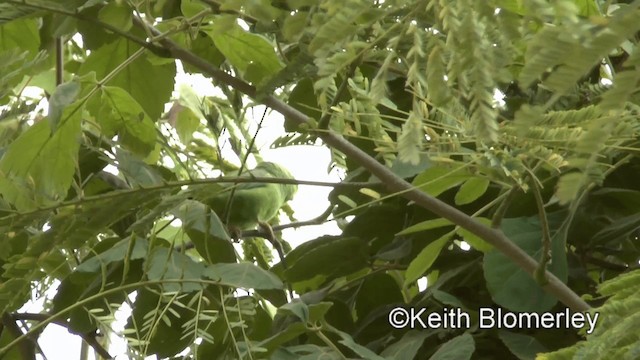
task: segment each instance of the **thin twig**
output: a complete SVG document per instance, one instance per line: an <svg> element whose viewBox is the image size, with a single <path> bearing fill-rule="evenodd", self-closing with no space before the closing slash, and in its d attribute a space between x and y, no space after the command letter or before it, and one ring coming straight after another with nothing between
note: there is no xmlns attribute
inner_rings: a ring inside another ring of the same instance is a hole
<svg viewBox="0 0 640 360"><path fill-rule="evenodd" d="M16 319L12 318L12 316L6 313L2 317L2 325L4 331L8 331L11 338L19 338L24 335L23 331L20 328L16 322ZM37 347L37 344L32 337L26 337L22 338L29 341L24 341L17 344L16 345L20 354L23 359L34 359L36 358L34 349Z"/></svg>
<svg viewBox="0 0 640 360"><path fill-rule="evenodd" d="M508 190L508 195L500 204L492 217L491 227L495 229L500 229L502 221L511 203L515 197L516 193L519 191L519 187L514 186Z"/></svg>
<svg viewBox="0 0 640 360"><path fill-rule="evenodd" d="M535 272L535 279L540 285L544 285L547 281L545 276L546 266L551 259L551 237L546 213L539 185L533 178L531 180L533 193L535 198L538 211L539 220L542 231L542 251L538 267Z"/></svg>
<svg viewBox="0 0 640 360"><path fill-rule="evenodd" d="M66 320L62 319L54 319L52 322L50 319L52 316L48 314L38 313L15 313L8 316L14 321L19 320L36 321L40 322L45 321L49 321L66 328L70 330L70 324ZM87 333L81 333L77 334L103 358L108 359L114 359L109 353L97 340L95 334Z"/></svg>

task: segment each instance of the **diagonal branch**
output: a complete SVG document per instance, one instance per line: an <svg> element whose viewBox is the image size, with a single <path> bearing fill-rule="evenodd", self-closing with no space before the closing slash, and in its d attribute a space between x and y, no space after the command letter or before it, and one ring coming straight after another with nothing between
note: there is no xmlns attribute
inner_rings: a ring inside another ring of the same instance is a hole
<svg viewBox="0 0 640 360"><path fill-rule="evenodd" d="M90 346L104 359L114 359L103 346L96 340L95 334L87 333L77 334ZM41 322L50 320L51 315L40 313L16 313L9 315L5 314L7 319L13 321L19 320L36 321ZM69 324L66 320L62 319L56 319L51 322L69 329Z"/></svg>
<svg viewBox="0 0 640 360"><path fill-rule="evenodd" d="M332 131L319 131L318 135L326 144L341 151L347 156L361 165L384 183L390 191L397 193L441 217L446 219L478 236L494 246L498 250L502 252L521 268L533 276L538 265L536 261L516 245L499 230L485 226L461 211L415 188L408 182L397 176L386 167L338 134ZM255 99L258 95L255 87L226 73L178 44L167 38L159 40L159 44L169 51L173 57L193 66L220 82L224 83ZM543 288L575 311L586 311L591 307L553 274L547 271L548 284ZM259 96L259 101L287 117L300 124L310 125L308 116L273 96ZM134 18L134 22L138 25L143 24L140 19ZM149 27L155 32L159 33L156 29Z"/></svg>

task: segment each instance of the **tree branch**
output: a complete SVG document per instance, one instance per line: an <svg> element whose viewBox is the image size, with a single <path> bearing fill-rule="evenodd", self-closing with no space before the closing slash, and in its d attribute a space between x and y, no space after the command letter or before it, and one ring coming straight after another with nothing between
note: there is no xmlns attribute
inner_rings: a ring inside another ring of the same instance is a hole
<svg viewBox="0 0 640 360"><path fill-rule="evenodd" d="M104 359L114 359L108 352L97 340L95 334L87 333L81 334L73 333L78 335L90 346ZM40 322L49 320L51 317L51 315L39 313L13 313L15 314L8 315L13 321L18 320L36 321ZM60 319L54 319L52 322L55 324L62 326L66 328L71 332L69 329L69 324L66 320Z"/></svg>
<svg viewBox="0 0 640 360"><path fill-rule="evenodd" d="M335 207L334 205L331 205L321 214L317 217L309 220L292 222L285 224L277 225L272 227L272 231L279 231L290 228L296 228L306 226L319 225L327 221L327 219ZM247 231L243 231L241 235L243 237L264 237L269 234L259 230L251 230Z"/></svg>
<svg viewBox="0 0 640 360"><path fill-rule="evenodd" d="M37 344L34 344L34 340L30 337L25 336L23 339L28 341L23 341L17 344L18 350L21 355L21 358L27 360L32 359L36 359L34 348L35 349L37 348ZM5 330L9 332L11 337L15 338L19 338L25 335L16 322L16 319L12 318L9 314L6 313L2 315L2 324Z"/></svg>
<svg viewBox="0 0 640 360"><path fill-rule="evenodd" d="M383 182L391 192L396 192L411 201L441 217L446 219L478 236L491 244L529 274L533 276L538 265L536 261L504 235L502 231L485 226L461 211L417 189L408 182L397 176L386 167L338 134L332 131L322 131L316 133L328 145L339 150L362 166ZM158 42L169 51L173 57L193 66L220 82L224 83L255 99L258 95L256 88L247 83L224 72L188 50L181 47L170 39L162 39ZM546 275L549 282L544 289L575 311L586 311L591 307L553 274L547 271ZM284 116L300 124L310 125L309 117L274 96L260 96L260 102L279 112ZM142 21L134 17L134 22L140 25ZM158 31L151 27L154 32Z"/></svg>

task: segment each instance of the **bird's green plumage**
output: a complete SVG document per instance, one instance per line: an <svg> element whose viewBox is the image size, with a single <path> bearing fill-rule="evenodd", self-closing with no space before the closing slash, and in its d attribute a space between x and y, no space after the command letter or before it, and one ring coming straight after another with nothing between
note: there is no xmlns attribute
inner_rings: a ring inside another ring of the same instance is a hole
<svg viewBox="0 0 640 360"><path fill-rule="evenodd" d="M234 192L230 188L214 196L209 204L223 222L228 219L227 226L242 230L254 229L259 222L267 222L275 217L286 202L292 199L298 189L296 184L253 183L248 182L236 184ZM277 164L269 162L262 162L251 171L243 172L242 177L294 179L288 170ZM229 209L225 209L229 203L229 197L233 194Z"/></svg>

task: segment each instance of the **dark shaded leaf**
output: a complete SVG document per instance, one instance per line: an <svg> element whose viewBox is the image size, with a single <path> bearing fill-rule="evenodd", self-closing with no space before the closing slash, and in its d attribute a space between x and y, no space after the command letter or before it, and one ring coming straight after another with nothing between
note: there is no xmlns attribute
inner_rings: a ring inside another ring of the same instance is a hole
<svg viewBox="0 0 640 360"><path fill-rule="evenodd" d="M470 334L465 334L456 337L448 341L439 348L429 359L432 360L461 360L470 359L475 350L475 342L473 338Z"/></svg>
<svg viewBox="0 0 640 360"><path fill-rule="evenodd" d="M558 300L543 290L533 277L520 268L503 254L495 249L485 253L483 267L488 288L495 302L510 310L517 311L528 311L543 312L549 310ZM504 219L502 226L504 233L516 244L535 259L540 259L542 233L537 216L530 218L520 218ZM559 216L555 215L556 222L550 215L550 221L552 240L552 260L548 270L555 274L562 282L567 280L567 261L565 251L566 223L559 229L557 225Z"/></svg>

